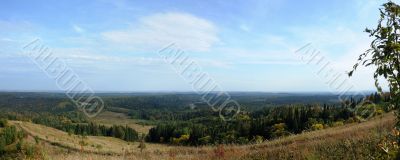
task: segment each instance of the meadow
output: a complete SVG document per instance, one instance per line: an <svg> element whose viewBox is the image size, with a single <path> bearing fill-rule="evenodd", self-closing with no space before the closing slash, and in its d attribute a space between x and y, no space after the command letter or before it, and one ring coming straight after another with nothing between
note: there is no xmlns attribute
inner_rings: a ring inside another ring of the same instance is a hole
<svg viewBox="0 0 400 160"><path fill-rule="evenodd" d="M85 137L74 135L52 128L28 122L14 121L10 121L10 124L16 126L27 133L26 142L35 146L35 136L41 141L36 144L38 152L30 158L51 159L129 159L135 160L148 159L192 159L196 160L207 159L236 159L240 160L261 159L370 159L373 157L383 159L389 159L389 155L385 152L385 148L380 145L386 137L390 136L395 121L395 117L393 113L388 113L365 122L355 123L325 129L316 131L305 132L300 134L287 136L257 144L239 145L223 145L209 146L189 147L150 143L146 143L146 148L142 153L138 148L138 142L130 143L114 138L109 137L89 136ZM83 145L81 141L85 141Z"/></svg>

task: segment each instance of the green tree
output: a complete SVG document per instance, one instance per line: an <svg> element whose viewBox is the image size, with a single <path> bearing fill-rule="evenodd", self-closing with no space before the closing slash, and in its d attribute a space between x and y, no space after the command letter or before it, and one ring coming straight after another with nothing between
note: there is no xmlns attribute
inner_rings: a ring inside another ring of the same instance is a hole
<svg viewBox="0 0 400 160"><path fill-rule="evenodd" d="M392 106L397 110L397 119L396 129L399 130L400 125L399 121L400 117L399 113L400 95L400 35L400 6L390 1L383 4L383 8L380 8L380 18L377 27L373 29L368 29L364 30L369 34L369 36L374 38L371 44L371 48L359 56L358 61L353 67L353 69L349 72L349 76L352 76L357 67L361 65L367 67L371 65L377 67L373 75L375 81L375 85L378 91L382 94L382 88L379 83L378 78L382 77L388 82L388 86L390 93L390 98ZM400 137L398 137L398 141L400 142Z"/></svg>

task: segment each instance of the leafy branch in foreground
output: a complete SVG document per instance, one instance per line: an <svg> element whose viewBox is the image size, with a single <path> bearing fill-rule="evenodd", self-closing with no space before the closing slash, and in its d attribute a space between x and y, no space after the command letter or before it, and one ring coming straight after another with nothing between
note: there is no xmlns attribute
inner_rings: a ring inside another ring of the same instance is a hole
<svg viewBox="0 0 400 160"><path fill-rule="evenodd" d="M373 76L375 81L375 85L378 91L382 93L383 91L378 79L382 76L388 82L388 86L390 93L391 104L397 111L397 118L396 129L399 130L400 126L399 120L400 120L399 110L400 100L400 42L399 44L400 38L400 6L393 2L389 1L389 2L383 4L383 8L380 9L380 18L377 27L374 29L368 29L364 30L369 34L369 36L374 38L370 45L370 49L365 52L359 56L358 61L353 67L353 69L347 75L352 76L357 67L361 65L367 67L372 65L376 67L376 69ZM398 137L398 141L400 142L400 137Z"/></svg>

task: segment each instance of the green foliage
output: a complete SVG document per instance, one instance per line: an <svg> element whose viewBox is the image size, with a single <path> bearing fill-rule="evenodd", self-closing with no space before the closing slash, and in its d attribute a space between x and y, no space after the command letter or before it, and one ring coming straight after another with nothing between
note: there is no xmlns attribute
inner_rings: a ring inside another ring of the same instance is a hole
<svg viewBox="0 0 400 160"><path fill-rule="evenodd" d="M16 144L16 150L18 151L22 151L22 149L23 141L18 141Z"/></svg>
<svg viewBox="0 0 400 160"><path fill-rule="evenodd" d="M39 144L39 137L38 136L34 136L35 143L38 144Z"/></svg>
<svg viewBox="0 0 400 160"><path fill-rule="evenodd" d="M6 142L5 137L1 136L0 137L0 154L3 154L5 151Z"/></svg>
<svg viewBox="0 0 400 160"><path fill-rule="evenodd" d="M324 128L323 124L317 123L318 124L313 124L311 128L313 130L320 130L324 129Z"/></svg>
<svg viewBox="0 0 400 160"><path fill-rule="evenodd" d="M211 136L206 136L199 139L199 144L201 145L205 145L209 144L210 140L211 140Z"/></svg>
<svg viewBox="0 0 400 160"><path fill-rule="evenodd" d="M21 141L21 140L27 136L27 134L22 130L21 130L16 133L17 139Z"/></svg>
<svg viewBox="0 0 400 160"><path fill-rule="evenodd" d="M289 135L290 133L287 131L286 130L287 127L285 123L277 123L279 124L274 124L272 127L272 132L271 136L274 138L285 136Z"/></svg>
<svg viewBox="0 0 400 160"><path fill-rule="evenodd" d="M324 126L331 126L339 121L346 123L355 122L354 107L363 101L358 97L353 97L347 102L331 102L332 96L287 95L263 94L232 94L242 104L245 111L236 116L232 121L223 121L219 118L218 113L214 112L204 103L196 103L196 108L188 108L188 104L199 100L199 96L194 94L164 95L120 95L106 94L102 96L108 109L117 112L129 113L131 117L141 118L140 122L155 125L146 137L146 141L150 142L197 146L202 145L258 143L262 141L311 130L314 124L320 124ZM0 112L0 118L31 120L35 123L44 125L68 132L69 136L73 134L87 136L106 136L119 138L128 141L137 141L140 137L135 130L127 126L106 126L93 123L77 112L73 111L59 112L68 108L69 104L61 95L43 95L19 93L0 93L0 109L5 108L9 101L14 101L20 107L31 102L33 106L43 106L32 112ZM389 99L384 95L372 94L367 98L374 103L386 103ZM391 108L382 108L383 112L388 112ZM27 107L25 110L34 109L33 107ZM313 105L305 103L312 101ZM295 102L297 105L287 105ZM328 102L319 104L313 102ZM57 107L48 109L52 105Z"/></svg>
<svg viewBox="0 0 400 160"><path fill-rule="evenodd" d="M15 126L11 126L4 128L1 133L0 136L1 137L3 137L2 141L3 139L5 143L5 145L9 145L13 143L17 140L17 131Z"/></svg>
<svg viewBox="0 0 400 160"><path fill-rule="evenodd" d="M380 9L380 17L376 28L372 29L368 29L364 30L369 34L369 36L374 38L371 44L371 48L359 56L358 62L354 65L353 70L349 72L349 76L351 76L358 66L362 65L366 67L372 65L376 67L376 69L374 73L375 85L378 91L382 94L382 88L378 81L379 77L383 77L388 82L388 86L390 93L391 101L391 105L399 111L400 111L400 41L400 36L399 32L400 26L400 6L390 0L389 2L383 4L383 8ZM400 114L398 114L398 122L396 127L399 131L400 128ZM397 141L400 142L400 136Z"/></svg>
<svg viewBox="0 0 400 160"><path fill-rule="evenodd" d="M2 128L7 127L8 123L6 119L0 119L0 128Z"/></svg>
<svg viewBox="0 0 400 160"><path fill-rule="evenodd" d="M173 138L172 141L173 144L186 144L189 139L190 136L185 134L182 135L178 138Z"/></svg>
<svg viewBox="0 0 400 160"><path fill-rule="evenodd" d="M127 126L115 125L109 127L104 125L100 125L93 123L72 123L72 120L65 116L61 116L45 114L43 116L37 117L32 120L35 123L44 125L62 130L66 132L70 135L74 134L78 135L87 136L105 136L118 138L127 141L134 141L138 140L138 135L137 131Z"/></svg>
<svg viewBox="0 0 400 160"><path fill-rule="evenodd" d="M26 134L25 133L21 131L17 131L14 126L7 126L0 134L0 159L4 159L2 158L9 159L44 159L43 155L39 153L39 148L34 145L24 142L24 138L26 138ZM13 136L10 135L15 135Z"/></svg>
<svg viewBox="0 0 400 160"><path fill-rule="evenodd" d="M337 121L333 123L332 126L334 127L343 126L344 124L344 122L342 121Z"/></svg>
<svg viewBox="0 0 400 160"><path fill-rule="evenodd" d="M254 136L255 137L251 140L256 144L259 144L263 142L264 142L264 138L261 136L258 135Z"/></svg>
<svg viewBox="0 0 400 160"><path fill-rule="evenodd" d="M271 139L298 133L309 130L317 130L322 129L328 126L337 126L344 125L344 122L354 122L355 116L350 107L355 106L363 101L351 99L348 103L352 105L335 106L337 105L302 105L290 106L270 107L256 112L248 113L242 113L236 116L236 119L229 121L222 121L217 118L208 118L199 122L194 120L183 122L167 122L158 124L156 127L150 129L149 133L146 140L150 142L163 143L199 146L197 145L218 144L233 144L231 143L241 144L250 142L257 143L261 142L265 139ZM382 97L378 96L370 100L374 101L381 101ZM188 140L181 138L190 135Z"/></svg>
<svg viewBox="0 0 400 160"><path fill-rule="evenodd" d="M237 140L237 144L247 144L249 141L250 140L246 137L239 137Z"/></svg>
<svg viewBox="0 0 400 160"><path fill-rule="evenodd" d="M33 158L35 155L35 154L37 151L34 145L32 145L26 144L25 147L24 151L25 149L25 154L28 158L29 157Z"/></svg>
<svg viewBox="0 0 400 160"><path fill-rule="evenodd" d="M354 70L356 70L359 65L369 66L371 65L375 65L376 69L374 74L375 82L377 88L379 92L382 92L382 88L379 84L378 79L382 75L389 83L390 92L396 106L398 105L399 90L400 80L400 45L399 41L400 37L398 31L400 27L399 21L400 15L400 6L392 2L388 2L382 5L385 7L380 9L380 18L377 27L374 29L367 29L365 30L370 36L375 38L371 43L371 48L364 53L359 56L358 62L354 65L353 70L349 72L349 76L352 76Z"/></svg>

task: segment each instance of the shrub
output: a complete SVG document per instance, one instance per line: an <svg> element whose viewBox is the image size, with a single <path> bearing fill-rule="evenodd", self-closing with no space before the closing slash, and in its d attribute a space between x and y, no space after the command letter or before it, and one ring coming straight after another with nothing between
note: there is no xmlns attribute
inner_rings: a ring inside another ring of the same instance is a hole
<svg viewBox="0 0 400 160"><path fill-rule="evenodd" d="M381 115L385 112L381 109L377 109L379 110L376 110L375 114L377 115Z"/></svg>
<svg viewBox="0 0 400 160"><path fill-rule="evenodd" d="M7 127L8 123L8 121L4 119L0 119L0 128L2 128Z"/></svg>
<svg viewBox="0 0 400 160"><path fill-rule="evenodd" d="M34 136L35 143L38 144L39 144L39 137L38 136Z"/></svg>
<svg viewBox="0 0 400 160"><path fill-rule="evenodd" d="M253 143L258 144L262 143L264 140L265 139L261 136L257 135L252 139Z"/></svg>
<svg viewBox="0 0 400 160"><path fill-rule="evenodd" d="M211 139L211 136L207 136L200 138L199 141L201 145L205 145L209 143Z"/></svg>
<svg viewBox="0 0 400 160"><path fill-rule="evenodd" d="M9 126L5 128L2 131L1 136L4 137L5 145L9 145L15 142L17 138L17 132L15 126Z"/></svg>
<svg viewBox="0 0 400 160"><path fill-rule="evenodd" d="M16 145L16 150L18 151L22 151L22 144L23 142L22 141L18 141Z"/></svg>
<svg viewBox="0 0 400 160"><path fill-rule="evenodd" d="M344 125L343 121L337 121L332 124L333 127L342 126Z"/></svg>
<svg viewBox="0 0 400 160"><path fill-rule="evenodd" d="M24 131L20 130L22 131L18 131L17 133L17 137L20 141L21 140L27 136L27 135Z"/></svg>
<svg viewBox="0 0 400 160"><path fill-rule="evenodd" d="M290 133L287 131L286 130L287 127L285 123L277 123L279 124L274 124L272 127L272 137L275 138L289 135Z"/></svg>
<svg viewBox="0 0 400 160"><path fill-rule="evenodd" d="M178 138L173 138L173 140L172 140L174 144L184 144L188 141L190 136L188 135L184 135L186 134L182 135Z"/></svg>
<svg viewBox="0 0 400 160"><path fill-rule="evenodd" d="M29 157L33 157L35 154L36 150L34 146L32 145L26 145L25 154Z"/></svg>
<svg viewBox="0 0 400 160"><path fill-rule="evenodd" d="M311 127L312 130L319 130L324 129L324 128L323 124L317 123L318 124L313 124Z"/></svg>
<svg viewBox="0 0 400 160"><path fill-rule="evenodd" d="M244 137L239 137L237 141L238 144L245 144L249 142L248 138Z"/></svg>

